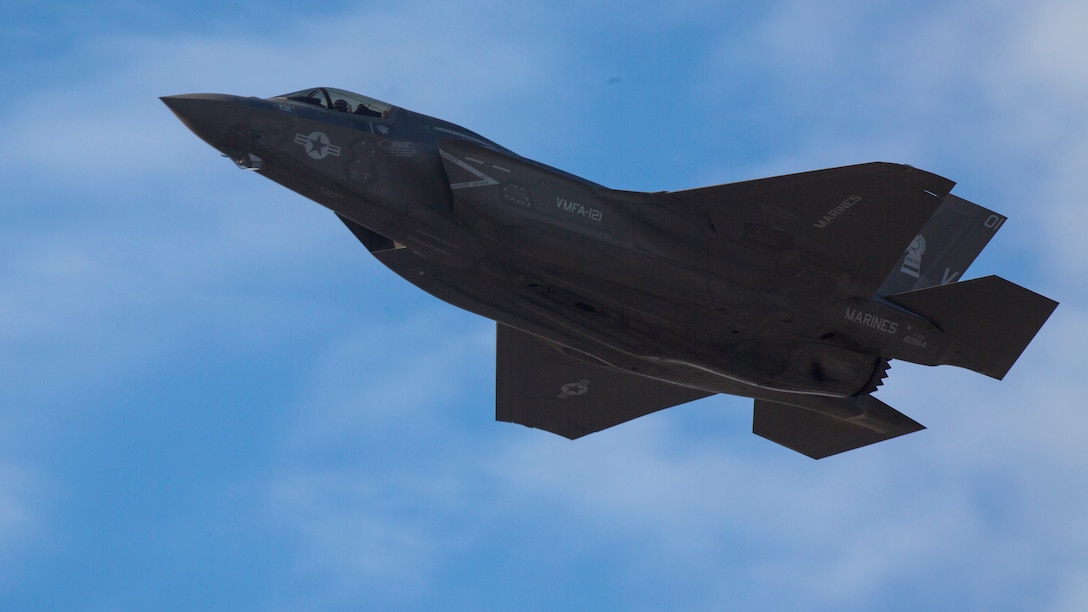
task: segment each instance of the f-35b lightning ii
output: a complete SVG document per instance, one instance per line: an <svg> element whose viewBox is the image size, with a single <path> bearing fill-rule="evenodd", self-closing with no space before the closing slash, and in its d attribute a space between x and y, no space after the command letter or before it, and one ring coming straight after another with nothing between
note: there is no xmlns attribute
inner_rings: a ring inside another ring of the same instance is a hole
<svg viewBox="0 0 1088 612"><path fill-rule="evenodd" d="M465 128L341 89L316 88L265 99L205 93L165 97L163 101L195 134L235 162L331 209L378 261L434 297L497 322L496 418L577 438L659 410L718 393L754 398L754 433L816 459L923 429L923 426L873 397L894 358L924 365L956 365L1001 380L1056 307L1054 301L995 276L963 281L960 277L1007 218L951 194L953 181L906 165L871 163L675 192L645 193L613 190L521 156Z"/></svg>

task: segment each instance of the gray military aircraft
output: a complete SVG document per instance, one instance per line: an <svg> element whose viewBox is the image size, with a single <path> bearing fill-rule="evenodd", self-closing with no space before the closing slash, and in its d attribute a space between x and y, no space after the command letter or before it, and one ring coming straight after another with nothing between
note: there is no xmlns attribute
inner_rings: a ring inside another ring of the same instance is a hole
<svg viewBox="0 0 1088 612"><path fill-rule="evenodd" d="M997 276L961 281L961 276L1007 218L951 194L953 181L906 165L871 163L675 192L645 193L613 190L521 156L463 127L339 89L314 88L265 99L216 94L173 95L161 99L195 134L235 162L330 208L381 263L434 297L497 322L496 419L543 429L573 439L656 411L718 393L754 398L753 433L817 459L919 430L923 426L873 397L894 358L924 365L956 365L1001 380L1058 304Z"/></svg>

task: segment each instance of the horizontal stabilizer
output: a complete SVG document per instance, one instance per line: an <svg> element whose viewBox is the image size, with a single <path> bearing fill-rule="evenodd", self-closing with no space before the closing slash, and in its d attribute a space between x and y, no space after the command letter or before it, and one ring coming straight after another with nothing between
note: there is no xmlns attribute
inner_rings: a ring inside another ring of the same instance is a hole
<svg viewBox="0 0 1088 612"><path fill-rule="evenodd" d="M948 344L940 364L960 366L999 379L1003 378L1057 306L1057 302L996 276L977 279L887 296L887 300L929 320L948 336Z"/></svg>
<svg viewBox="0 0 1088 612"><path fill-rule="evenodd" d="M711 393L653 380L605 365L570 355L562 347L502 324L497 324L497 364L496 419L541 429L573 439L667 408L705 397Z"/></svg>
<svg viewBox="0 0 1088 612"><path fill-rule="evenodd" d="M837 412L855 412L857 416L845 418L830 415L816 407L812 409L762 400L755 400L753 418L753 433L815 459L819 459L924 429L922 425L870 395L848 398L819 398L822 403L832 402L844 404Z"/></svg>

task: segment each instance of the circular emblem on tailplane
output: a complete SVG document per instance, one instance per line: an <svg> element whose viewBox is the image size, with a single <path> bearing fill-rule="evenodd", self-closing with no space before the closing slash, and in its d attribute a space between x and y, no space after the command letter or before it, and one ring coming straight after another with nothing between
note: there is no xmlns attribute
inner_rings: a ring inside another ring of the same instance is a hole
<svg viewBox="0 0 1088 612"><path fill-rule="evenodd" d="M340 147L332 144L328 136L324 133L320 131L314 131L308 135L296 134L295 143L303 146L310 157L316 160L322 159L330 155L335 156L339 156L341 151Z"/></svg>

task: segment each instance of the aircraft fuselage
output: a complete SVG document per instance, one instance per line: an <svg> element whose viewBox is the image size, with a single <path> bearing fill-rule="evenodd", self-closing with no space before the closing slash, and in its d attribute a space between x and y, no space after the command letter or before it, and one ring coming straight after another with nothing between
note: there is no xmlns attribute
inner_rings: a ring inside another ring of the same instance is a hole
<svg viewBox="0 0 1088 612"><path fill-rule="evenodd" d="M269 99L203 94L163 98L194 133L236 162L335 211L375 257L403 278L446 302L553 343L577 359L701 391L734 394L856 417L861 408L827 408L817 400L794 401L793 396L858 397L876 390L892 357L933 366L962 359L942 330L928 318L876 294L877 286L914 234L948 196L951 181L909 167L874 164L685 192L648 194L613 190L520 156L461 126L338 90L319 88ZM878 195L888 192L888 233L867 237L853 228L874 212ZM886 286L913 282L915 260L908 250L899 265L906 281L889 276Z"/></svg>

